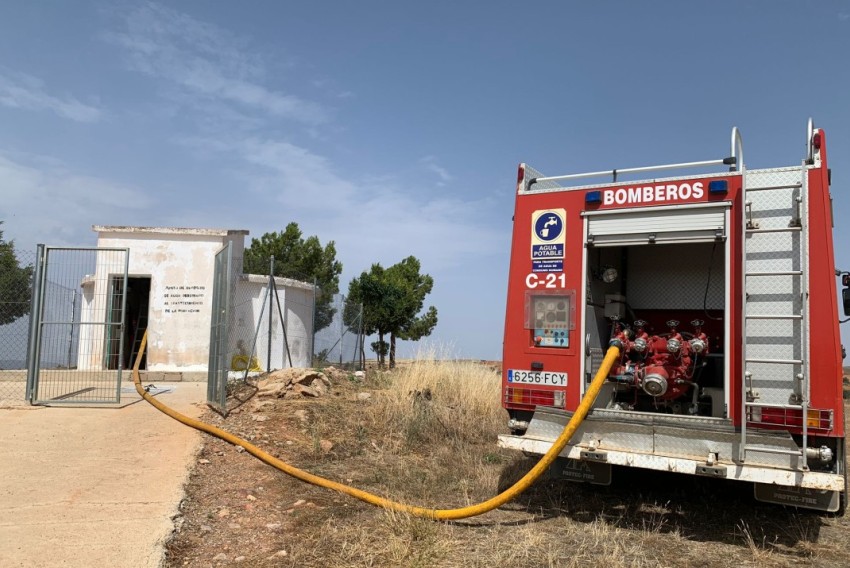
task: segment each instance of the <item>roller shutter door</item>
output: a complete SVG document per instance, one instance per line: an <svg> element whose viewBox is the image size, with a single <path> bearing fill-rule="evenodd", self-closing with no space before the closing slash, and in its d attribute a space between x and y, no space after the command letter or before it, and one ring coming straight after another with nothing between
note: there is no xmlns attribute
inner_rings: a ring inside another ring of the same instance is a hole
<svg viewBox="0 0 850 568"><path fill-rule="evenodd" d="M617 211L593 212L585 213L588 223L588 244L595 246L616 246L661 243L709 242L726 237L725 213L728 203L721 206L703 207L689 207L685 206L633 209Z"/></svg>

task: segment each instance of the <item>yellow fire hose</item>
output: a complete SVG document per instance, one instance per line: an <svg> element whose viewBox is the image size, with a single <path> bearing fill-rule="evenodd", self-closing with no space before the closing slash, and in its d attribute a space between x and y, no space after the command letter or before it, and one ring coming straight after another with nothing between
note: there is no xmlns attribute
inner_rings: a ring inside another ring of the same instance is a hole
<svg viewBox="0 0 850 568"><path fill-rule="evenodd" d="M244 440L228 432L199 420L188 417L164 405L143 389L139 369L146 346L147 336L145 332L132 372L135 387L141 397L162 412L184 424L243 448L258 459L295 478L308 483L340 492L382 508L403 512L420 517L437 520L456 520L483 514L499 507L515 498L533 484L556 459L587 415L605 380L611 367L619 356L619 348L615 346L610 347L596 375L587 390L581 402L561 434L549 450L531 470L512 486L494 497L481 503L455 509L433 509L400 503L392 500L311 474L286 463Z"/></svg>

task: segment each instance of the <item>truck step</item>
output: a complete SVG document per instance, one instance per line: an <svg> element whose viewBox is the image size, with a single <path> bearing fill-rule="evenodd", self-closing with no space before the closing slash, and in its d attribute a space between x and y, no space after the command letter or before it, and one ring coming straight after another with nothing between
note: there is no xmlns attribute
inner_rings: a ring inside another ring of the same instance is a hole
<svg viewBox="0 0 850 568"><path fill-rule="evenodd" d="M747 228L746 230L747 234L779 233L794 232L800 232L802 229L802 227L796 226L790 226L788 227L762 228L757 229L755 228Z"/></svg>
<svg viewBox="0 0 850 568"><path fill-rule="evenodd" d="M797 359L780 359L758 358L747 358L744 362L751 363L757 363L780 364L799 365L803 364L803 360Z"/></svg>
<svg viewBox="0 0 850 568"><path fill-rule="evenodd" d="M798 276L802 275L802 270L793 270L791 271L785 271L747 272L744 274L747 276Z"/></svg>
<svg viewBox="0 0 850 568"><path fill-rule="evenodd" d="M796 184L784 185L771 186L759 187L753 187L747 186L746 189L747 192L769 191L773 190L788 189L796 189L802 187L802 183L794 183Z"/></svg>

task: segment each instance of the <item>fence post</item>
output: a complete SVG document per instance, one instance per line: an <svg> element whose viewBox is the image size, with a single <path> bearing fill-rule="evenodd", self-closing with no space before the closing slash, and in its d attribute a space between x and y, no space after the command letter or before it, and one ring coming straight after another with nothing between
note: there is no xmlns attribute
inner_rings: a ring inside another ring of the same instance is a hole
<svg viewBox="0 0 850 568"><path fill-rule="evenodd" d="M36 383L39 365L39 357L38 348L40 331L42 275L45 244L38 244L32 279L30 306L30 318L29 335L27 351L27 380L25 390L25 398L31 405L35 397Z"/></svg>
<svg viewBox="0 0 850 568"><path fill-rule="evenodd" d="M269 304L267 350L267 361L266 372L270 374L271 370L272 332L273 332L273 311L272 300ZM272 254L270 261L268 289L270 295L275 288L274 285L274 266L275 258Z"/></svg>
<svg viewBox="0 0 850 568"><path fill-rule="evenodd" d="M316 312L317 300L316 302L317 288L316 279L314 276L313 281L312 308L311 319L311 331L310 354L310 367L313 367L313 361L315 353L315 341L316 331L315 327L316 319Z"/></svg>
<svg viewBox="0 0 850 568"><path fill-rule="evenodd" d="M365 372L365 354L363 345L364 339L364 306L362 302L360 305L360 312L358 334L357 348L359 353L360 370Z"/></svg>

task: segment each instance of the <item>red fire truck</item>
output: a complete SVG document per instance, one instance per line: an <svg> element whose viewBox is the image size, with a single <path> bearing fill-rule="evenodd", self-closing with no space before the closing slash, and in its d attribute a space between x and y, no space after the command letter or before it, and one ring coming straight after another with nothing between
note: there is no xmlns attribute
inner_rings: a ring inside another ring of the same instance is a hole
<svg viewBox="0 0 850 568"><path fill-rule="evenodd" d="M842 377L836 274L843 276L843 309L850 312L850 275L838 273L834 266L830 185L825 133L808 122L805 156L799 165L747 171L744 164L742 139L737 127L732 130L731 155L722 159L546 177L526 164L519 165L503 354L503 401L512 434L500 437L500 445L540 456L550 448L574 412L610 344L621 350L592 409L549 472L567 479L609 484L613 465L753 482L757 500L827 511L843 511L847 484ZM622 177L642 177L656 171L691 169L723 171L625 182ZM607 182L586 184L605 176Z"/></svg>

